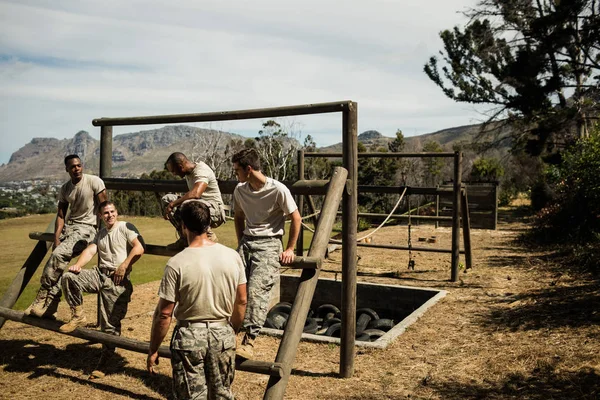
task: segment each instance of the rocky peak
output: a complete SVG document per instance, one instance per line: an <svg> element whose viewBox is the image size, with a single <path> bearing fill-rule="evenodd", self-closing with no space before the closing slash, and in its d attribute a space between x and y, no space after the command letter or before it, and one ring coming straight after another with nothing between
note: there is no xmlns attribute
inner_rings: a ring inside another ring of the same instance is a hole
<svg viewBox="0 0 600 400"><path fill-rule="evenodd" d="M360 141L378 139L383 137L383 135L379 132L375 130L368 130L358 135L358 140Z"/></svg>

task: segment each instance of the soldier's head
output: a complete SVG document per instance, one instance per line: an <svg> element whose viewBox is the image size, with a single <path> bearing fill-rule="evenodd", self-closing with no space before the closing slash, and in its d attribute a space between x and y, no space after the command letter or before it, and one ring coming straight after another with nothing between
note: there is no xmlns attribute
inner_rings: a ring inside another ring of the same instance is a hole
<svg viewBox="0 0 600 400"><path fill-rule="evenodd" d="M247 148L240 151L232 156L233 169L235 173L238 180L243 183L247 181L252 171L261 171L260 156L256 150L251 148Z"/></svg>
<svg viewBox="0 0 600 400"><path fill-rule="evenodd" d="M196 236L206 233L210 225L210 212L208 206L199 201L188 201L181 206L182 228L184 235L186 230Z"/></svg>
<svg viewBox="0 0 600 400"><path fill-rule="evenodd" d="M171 173L176 176L185 177L187 164L191 162L189 160L182 152L175 152L170 155L165 163L165 169Z"/></svg>
<svg viewBox="0 0 600 400"><path fill-rule="evenodd" d="M80 181L83 175L83 166L80 159L78 155L74 154L70 154L72 155L67 155L64 159L65 169L68 173L73 183L76 183Z"/></svg>
<svg viewBox="0 0 600 400"><path fill-rule="evenodd" d="M98 208L98 211L107 228L110 229L117 221L118 216L118 212L114 203L108 200L101 203Z"/></svg>

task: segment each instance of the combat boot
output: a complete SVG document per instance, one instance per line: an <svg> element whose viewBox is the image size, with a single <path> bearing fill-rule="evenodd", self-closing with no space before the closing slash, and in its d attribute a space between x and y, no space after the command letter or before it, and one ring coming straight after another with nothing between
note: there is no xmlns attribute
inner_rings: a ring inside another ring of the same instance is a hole
<svg viewBox="0 0 600 400"><path fill-rule="evenodd" d="M79 305L71 308L72 315L71 320L67 323L59 327L59 331L63 333L68 333L73 332L76 328L85 326L87 321L83 311L83 306Z"/></svg>
<svg viewBox="0 0 600 400"><path fill-rule="evenodd" d="M46 303L45 308L41 316L43 318L49 319L56 320L57 316L57 312L60 301L60 293L57 295L48 295L46 299Z"/></svg>
<svg viewBox="0 0 600 400"><path fill-rule="evenodd" d="M254 343L255 339L251 337L247 334L246 333L242 341L242 345L238 347L236 351L236 355L242 358L247 359L252 359L254 355Z"/></svg>
<svg viewBox="0 0 600 400"><path fill-rule="evenodd" d="M41 316L44 312L46 300L48 293L48 291L42 288L40 288L37 293L36 297L32 303L24 312L25 315Z"/></svg>

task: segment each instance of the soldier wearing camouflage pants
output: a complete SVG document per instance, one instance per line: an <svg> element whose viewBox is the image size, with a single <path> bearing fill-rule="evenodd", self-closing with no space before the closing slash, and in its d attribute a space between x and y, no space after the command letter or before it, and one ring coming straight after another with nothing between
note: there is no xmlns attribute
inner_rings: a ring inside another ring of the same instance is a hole
<svg viewBox="0 0 600 400"><path fill-rule="evenodd" d="M96 233L97 220L95 210L96 205L107 200L104 182L99 177L91 175L83 174L83 167L81 161L77 155L70 155L64 158L65 168L71 179L63 185L59 193L58 209L55 224L53 251L45 266L40 280L41 286L34 301L25 311L26 315L48 318L54 318L61 297L60 280L64 270L71 259L79 255L95 237ZM67 219L67 209L69 214Z"/></svg>
<svg viewBox="0 0 600 400"><path fill-rule="evenodd" d="M181 207L182 231L190 245L168 261L159 288L159 301L153 317L150 346L147 361L147 370L153 374L158 361L158 350L169 328L173 314L177 320L170 345L174 399L234 399L231 387L234 378L235 364L236 332L240 329L246 308L246 279L242 261L235 251L210 240L207 234L210 222L210 211L205 204L198 202L187 202Z"/></svg>
<svg viewBox="0 0 600 400"><path fill-rule="evenodd" d="M118 220L118 212L112 202L106 201L99 206L100 214L105 224L104 228L99 231L93 243L86 248L77 261L62 277L62 290L71 309L72 316L70 321L59 328L60 331L66 333L74 331L77 327L85 325L86 319L83 310L83 293L99 293L100 307L100 327L103 332L119 336L121 332L121 320L125 317L133 289L129 276L132 266L141 256L144 252L144 242L136 228L131 224ZM114 352L114 347L104 344L102 354L99 362L89 378L100 378L104 376L103 370L108 360ZM99 264L91 269L82 269L93 257L97 252L99 256Z"/></svg>
<svg viewBox="0 0 600 400"><path fill-rule="evenodd" d="M248 304L243 325L245 334L237 353L240 357L249 359L254 357L254 342L265 322L273 289L279 280L279 265L291 263L294 259L294 249L300 230L301 218L295 202L288 188L281 183L264 175L260 169L260 160L257 152L253 149L246 149L239 152L232 157L233 168L240 183L234 190L234 220L238 242L238 251L245 263L248 286ZM282 240L286 218L292 219L287 246L283 251Z"/></svg>
<svg viewBox="0 0 600 400"><path fill-rule="evenodd" d="M182 250L186 244L183 236L181 233L181 219L179 207L186 202L191 201L198 201L202 202L208 206L210 211L211 217L210 226L208 230L208 236L212 241L217 242L217 235L211 230L222 225L225 221L225 213L221 194L215 174L209 166L205 163L200 161L195 163L189 160L183 153L177 152L171 154L165 163L165 168L172 174L186 180L189 191L182 196L178 196L174 194L168 194L162 197L162 203L164 207L164 218L170 221L176 229L180 236L178 241L167 246L169 249L178 250Z"/></svg>

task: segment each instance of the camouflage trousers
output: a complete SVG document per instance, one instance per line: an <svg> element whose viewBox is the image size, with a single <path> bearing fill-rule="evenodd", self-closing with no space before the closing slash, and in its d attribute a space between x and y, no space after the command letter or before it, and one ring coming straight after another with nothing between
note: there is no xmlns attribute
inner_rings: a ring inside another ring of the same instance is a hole
<svg viewBox="0 0 600 400"><path fill-rule="evenodd" d="M247 334L253 338L257 337L265 322L272 293L272 290L279 281L279 270L280 266L279 257L283 250L281 239L280 237L252 237L244 235L240 245L238 251L245 265L247 281L247 299L248 299L243 326Z"/></svg>
<svg viewBox="0 0 600 400"><path fill-rule="evenodd" d="M187 399L234 399L231 387L234 379L235 369L235 357L236 337L233 329L230 324L207 327L201 323L195 323L191 326L186 327L178 325L174 330L170 345L173 382L173 390L174 398L178 400Z"/></svg>
<svg viewBox="0 0 600 400"><path fill-rule="evenodd" d="M47 290L49 296L60 298L61 294L60 278L72 258L76 257L93 241L96 234L96 228L90 225L80 224L75 224L71 225L66 225L61 237L61 242L53 251L44 268L40 281L42 289Z"/></svg>
<svg viewBox="0 0 600 400"><path fill-rule="evenodd" d="M115 335L120 335L121 331L121 320L125 317L131 297L133 291L133 287L128 277L124 278L120 285L116 285L112 279L113 271L101 270L96 266L91 269L82 270L78 273L64 272L62 279L62 290L65 296L65 300L72 308L83 304L83 293L99 293L100 319L100 325L101 331ZM115 349L111 346L103 345L103 349L109 350Z"/></svg>
<svg viewBox="0 0 600 400"><path fill-rule="evenodd" d="M222 205L223 204L206 201L201 199L195 200L188 200L183 203L184 204L190 201L198 201L208 206L210 212L211 220L210 226L207 233L210 240L217 237L212 231L212 230L222 225L225 221L225 211ZM167 217L171 223L176 229L179 234L181 234L181 216L180 207L175 207ZM172 194L166 194L161 199L163 204L163 208L173 201L177 200L179 196Z"/></svg>

